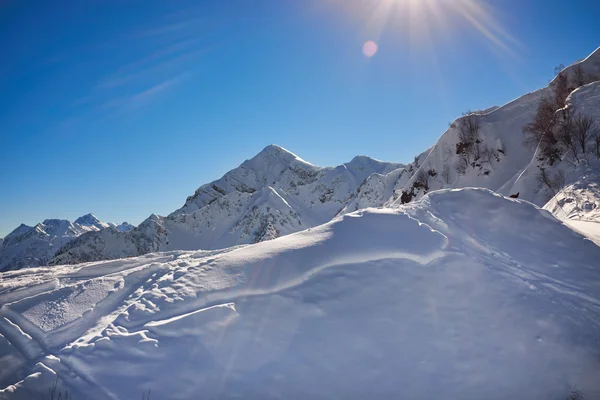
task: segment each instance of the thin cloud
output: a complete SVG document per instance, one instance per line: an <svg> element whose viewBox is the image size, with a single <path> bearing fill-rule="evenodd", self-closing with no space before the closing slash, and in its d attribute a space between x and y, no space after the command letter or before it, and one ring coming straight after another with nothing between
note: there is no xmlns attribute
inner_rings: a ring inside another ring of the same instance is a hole
<svg viewBox="0 0 600 400"><path fill-rule="evenodd" d="M139 29L114 41L106 51L127 54L125 50L133 49L134 58L124 59L122 63L90 85L87 92L71 103L73 114L60 126L66 131L75 131L77 126L91 120L103 120L123 115L151 103L183 81L195 74L199 64L198 59L219 45L205 43L206 38L201 32L204 26L203 19L196 16L190 17L190 11L168 16L152 26Z"/></svg>
<svg viewBox="0 0 600 400"><path fill-rule="evenodd" d="M118 98L112 99L100 105L98 109L102 110L111 109L121 112L138 108L146 104L154 98L165 91L182 82L187 77L186 73L179 76L165 80L136 93Z"/></svg>
<svg viewBox="0 0 600 400"><path fill-rule="evenodd" d="M188 20L165 24L165 25L147 29L136 32L131 36L138 37L146 37L159 36L163 35L176 33L188 30L191 28L197 27L204 20L201 18L194 18Z"/></svg>
<svg viewBox="0 0 600 400"><path fill-rule="evenodd" d="M127 83L136 78L147 74L151 72L172 67L177 67L194 56L198 55L207 50L203 49L194 49L195 45L201 42L199 38L195 38L182 41L158 50L151 54L140 59L124 65L120 67L110 76L99 83L97 88L111 88L120 86ZM168 56L173 55L176 57L163 60Z"/></svg>

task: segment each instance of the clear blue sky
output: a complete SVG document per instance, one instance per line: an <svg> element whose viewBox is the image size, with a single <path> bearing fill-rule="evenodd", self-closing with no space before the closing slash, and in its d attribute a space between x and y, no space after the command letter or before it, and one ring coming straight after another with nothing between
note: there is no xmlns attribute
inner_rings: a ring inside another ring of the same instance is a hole
<svg viewBox="0 0 600 400"><path fill-rule="evenodd" d="M23 1L0 1L0 237L21 223L34 224L46 218L73 219L90 211L105 221L138 223L152 213L165 215L181 205L197 187L222 175L273 142L320 166L337 165L360 153L384 160L406 162L434 143L461 111L499 105L548 83L555 64L568 64L591 53L600 43L600 3L596 0L551 1L541 0L236 0L149 0ZM363 55L363 45L368 39L378 43L378 51L372 58Z"/></svg>

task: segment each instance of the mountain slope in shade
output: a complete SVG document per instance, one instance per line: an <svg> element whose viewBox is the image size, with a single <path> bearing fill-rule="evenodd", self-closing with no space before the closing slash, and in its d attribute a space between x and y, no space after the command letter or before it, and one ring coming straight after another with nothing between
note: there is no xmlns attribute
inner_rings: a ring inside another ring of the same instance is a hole
<svg viewBox="0 0 600 400"><path fill-rule="evenodd" d="M22 224L0 241L0 271L6 270L45 265L53 258L57 250L66 244L84 233L100 231L109 228L117 230L121 229L128 230L132 226L126 223L118 225L102 222L92 214L88 214L79 218L74 222L57 219L48 219L32 227Z"/></svg>
<svg viewBox="0 0 600 400"><path fill-rule="evenodd" d="M509 199L484 189L439 190L398 208L369 209L347 214L315 228L249 246L213 251L176 251L105 262L14 271L0 274L0 354L11 360L11 373L0 372L0 399L16 400L41 398L34 392L58 375L75 399L133 399L150 389L154 399L218 398L223 399L354 399L568 399L570 387L577 387L587 399L600 398L600 363L597 340L600 335L600 248L567 228L547 212L525 201Z"/></svg>
<svg viewBox="0 0 600 400"><path fill-rule="evenodd" d="M360 184L373 173L384 174L401 167L401 164L383 162L363 156L357 156L349 162L336 167L319 167L309 163L279 146L269 145L254 157L227 173L220 179L202 186L188 198L183 206L166 217L153 215L133 230L123 235L109 231L86 234L62 248L52 261L53 265L134 256L150 252L175 250L216 249L268 240L312 227L327 222L342 210Z"/></svg>

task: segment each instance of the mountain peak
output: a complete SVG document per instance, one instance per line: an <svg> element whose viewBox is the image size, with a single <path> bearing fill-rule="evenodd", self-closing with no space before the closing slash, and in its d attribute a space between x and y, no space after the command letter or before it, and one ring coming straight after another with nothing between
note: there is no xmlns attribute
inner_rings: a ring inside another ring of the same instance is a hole
<svg viewBox="0 0 600 400"><path fill-rule="evenodd" d="M270 144L263 149L258 154L248 161L253 162L266 161L271 159L276 158L280 159L288 163L295 162L299 162L304 164L313 165L299 157L295 154L288 150L278 145L274 144Z"/></svg>
<svg viewBox="0 0 600 400"><path fill-rule="evenodd" d="M94 225L100 222L101 222L94 214L90 213L88 213L76 219L75 222L81 225L89 226Z"/></svg>

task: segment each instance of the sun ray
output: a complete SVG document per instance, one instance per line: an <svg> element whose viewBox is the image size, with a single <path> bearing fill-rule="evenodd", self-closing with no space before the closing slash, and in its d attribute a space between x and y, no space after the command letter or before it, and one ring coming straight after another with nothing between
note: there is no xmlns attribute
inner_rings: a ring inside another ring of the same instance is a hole
<svg viewBox="0 0 600 400"><path fill-rule="evenodd" d="M451 40L456 29L467 26L485 40L494 48L506 54L515 55L511 47L519 45L518 41L507 32L497 18L497 12L488 0L357 0L353 1L343 0L323 0L333 4L336 8L346 11L358 18L364 19L364 25L363 40L369 40L378 41L386 30L393 29L407 36L411 46L418 48L424 47L427 42L434 44L441 40L446 41Z"/></svg>

